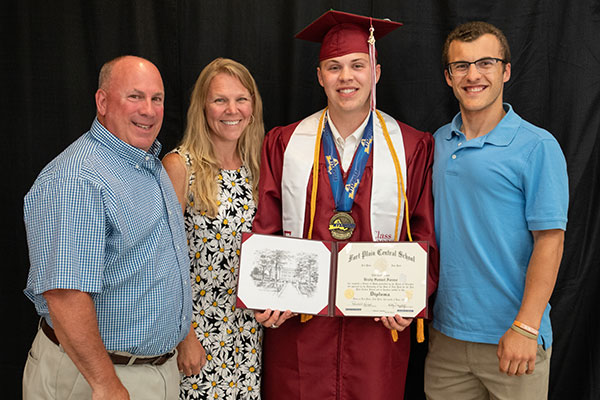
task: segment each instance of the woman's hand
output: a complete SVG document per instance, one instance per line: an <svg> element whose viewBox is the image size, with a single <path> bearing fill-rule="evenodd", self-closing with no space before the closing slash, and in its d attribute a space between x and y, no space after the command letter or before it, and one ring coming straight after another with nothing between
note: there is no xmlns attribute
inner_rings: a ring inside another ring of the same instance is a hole
<svg viewBox="0 0 600 400"><path fill-rule="evenodd" d="M195 375L199 374L206 361L206 354L202 345L196 336L193 327L186 337L177 347L178 352L177 357L177 362L180 373L181 372L187 376Z"/></svg>

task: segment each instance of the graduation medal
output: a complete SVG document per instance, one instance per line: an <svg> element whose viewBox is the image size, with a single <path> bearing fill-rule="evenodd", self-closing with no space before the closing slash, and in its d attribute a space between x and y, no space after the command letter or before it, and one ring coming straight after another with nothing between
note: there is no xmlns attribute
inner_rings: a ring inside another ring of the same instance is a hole
<svg viewBox="0 0 600 400"><path fill-rule="evenodd" d="M329 226L328 228L333 238L337 240L345 240L349 239L352 235L356 226L355 221L349 213L345 212L336 212L332 217L329 222Z"/></svg>
<svg viewBox="0 0 600 400"><path fill-rule="evenodd" d="M330 220L328 227L333 238L337 240L345 240L350 239L356 227L356 223L350 214L353 203L370 153L373 135L373 115L371 113L358 148L357 148L353 163L350 168L346 182L344 183L339 161L337 158L337 152L329 124L325 121L322 138L325 158L327 165L327 170L334 200L335 200L336 212Z"/></svg>

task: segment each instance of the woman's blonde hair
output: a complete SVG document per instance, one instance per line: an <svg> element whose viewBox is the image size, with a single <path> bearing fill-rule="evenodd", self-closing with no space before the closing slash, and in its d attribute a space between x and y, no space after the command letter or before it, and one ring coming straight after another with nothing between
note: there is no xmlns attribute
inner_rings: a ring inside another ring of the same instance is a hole
<svg viewBox="0 0 600 400"><path fill-rule="evenodd" d="M211 81L217 74L224 73L237 78L250 93L253 107L251 121L242 133L238 141L236 150L241 159L243 165L249 170L254 201L258 201L258 183L260 163L260 155L264 134L263 111L262 100L254 79L246 67L236 61L225 58L217 58L205 67L200 74L196 82L191 96L191 100L187 115L187 126L180 147L183 152L189 153L191 160L191 168L189 172L194 174L195 178L189 190L193 196L193 207L200 211L206 212L208 216L215 217L218 212L217 198L218 194L218 188L217 177L219 173L220 167L214 153L210 130L206 120L205 111L206 99Z"/></svg>

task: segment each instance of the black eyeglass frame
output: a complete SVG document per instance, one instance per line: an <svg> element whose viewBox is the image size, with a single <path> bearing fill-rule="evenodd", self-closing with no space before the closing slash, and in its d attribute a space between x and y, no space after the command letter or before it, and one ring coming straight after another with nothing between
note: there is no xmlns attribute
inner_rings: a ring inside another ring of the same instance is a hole
<svg viewBox="0 0 600 400"><path fill-rule="evenodd" d="M500 58L492 57L484 57L477 60L471 62L465 61L457 61L446 64L446 68L451 76L463 76L467 74L471 64L474 64L479 72L481 73L481 71L478 66L477 68L477 63L478 63L485 60L493 60L496 62L500 62L505 64L509 63L505 60ZM457 75L452 73L451 66L458 64L467 64L467 68L464 75Z"/></svg>

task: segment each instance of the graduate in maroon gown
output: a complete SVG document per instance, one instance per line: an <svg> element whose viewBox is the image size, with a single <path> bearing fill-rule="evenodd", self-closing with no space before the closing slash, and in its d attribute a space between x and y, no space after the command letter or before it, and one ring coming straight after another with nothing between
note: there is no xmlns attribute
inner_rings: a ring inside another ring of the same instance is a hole
<svg viewBox="0 0 600 400"><path fill-rule="evenodd" d="M266 136L262 154L258 209L253 226L253 232L326 240L373 241L409 241L409 231L414 241L429 241L430 256L428 282L429 295L436 289L438 273L437 247L435 239L431 185L431 171L433 159L433 137L417 130L376 109L374 91L382 69L376 62L374 41L401 25L394 22L375 19L330 10L298 34L298 38L322 43L317 76L328 98L327 108L291 125L273 128ZM403 399L410 344L409 328L412 319L395 316L376 318L350 317L313 317L308 319L286 312L267 310L254 315L267 328L264 341L262 394L264 400L327 399Z"/></svg>

